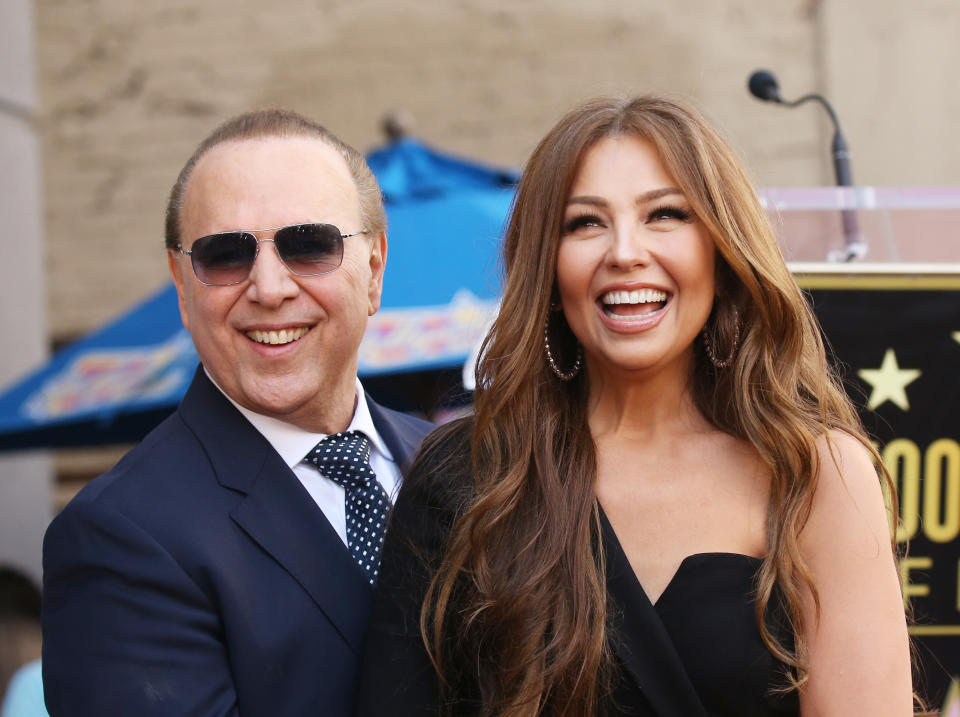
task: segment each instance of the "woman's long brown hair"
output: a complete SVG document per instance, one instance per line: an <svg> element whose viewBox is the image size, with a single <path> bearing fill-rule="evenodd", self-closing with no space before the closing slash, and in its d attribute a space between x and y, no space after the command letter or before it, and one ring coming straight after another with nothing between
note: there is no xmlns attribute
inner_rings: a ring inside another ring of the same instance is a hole
<svg viewBox="0 0 960 717"><path fill-rule="evenodd" d="M420 619L425 643L442 677L469 672L478 680L484 715L523 717L543 714L576 717L596 714L610 685L611 658L607 632L607 596L595 496L596 456L586 414L588 379L584 372L567 384L559 381L543 359L543 332L555 286L555 265L565 204L585 150L605 136L637 136L650 141L714 242L718 253L715 304L708 325L724 356L739 318L742 339L732 366L715 370L700 348L695 349L694 396L701 413L719 429L753 444L771 474L767 527L768 549L758 576L756 606L758 625L769 650L789 667L794 688L807 680L802 593L815 590L797 540L810 512L818 472L816 440L835 428L857 436L880 462L865 437L856 413L829 366L816 320L784 262L765 213L738 158L723 139L692 108L663 97L647 96L634 99L599 99L567 114L539 144L525 169L504 241L505 286L500 311L487 337L477 371L472 456L475 497L452 529L444 559L430 586ZM764 621L775 588L780 591L794 640L778 640ZM568 349L565 366L575 358Z"/></svg>

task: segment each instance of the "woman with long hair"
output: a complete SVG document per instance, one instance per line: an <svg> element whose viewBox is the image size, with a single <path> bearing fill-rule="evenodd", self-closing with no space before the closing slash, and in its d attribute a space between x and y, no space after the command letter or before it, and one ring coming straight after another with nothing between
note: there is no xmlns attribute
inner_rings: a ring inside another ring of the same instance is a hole
<svg viewBox="0 0 960 717"><path fill-rule="evenodd" d="M430 438L400 492L384 554L364 664L360 714L429 714L580 717L598 715L908 715L912 698L907 628L875 452L828 362L815 318L785 264L764 211L738 157L698 113L676 100L650 97L595 100L569 113L544 137L526 166L504 241L504 296L478 365L474 416L441 428Z"/></svg>

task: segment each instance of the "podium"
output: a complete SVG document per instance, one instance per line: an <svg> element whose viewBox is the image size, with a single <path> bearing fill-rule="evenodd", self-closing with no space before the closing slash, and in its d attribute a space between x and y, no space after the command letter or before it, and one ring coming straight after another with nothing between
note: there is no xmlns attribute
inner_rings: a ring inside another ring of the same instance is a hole
<svg viewBox="0 0 960 717"><path fill-rule="evenodd" d="M952 679L960 676L960 187L916 188L855 188L769 189L760 192L793 275L809 297L846 388L896 485L900 510L894 528L900 549L910 545L898 561L905 597L912 612L911 634L920 664L915 684L932 705L940 705ZM836 261L847 253L851 218L866 252L852 261Z"/></svg>

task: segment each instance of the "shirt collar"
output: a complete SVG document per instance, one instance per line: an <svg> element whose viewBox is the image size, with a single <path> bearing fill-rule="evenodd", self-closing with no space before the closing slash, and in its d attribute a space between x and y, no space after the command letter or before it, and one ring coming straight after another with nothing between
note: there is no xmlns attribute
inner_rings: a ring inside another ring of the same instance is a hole
<svg viewBox="0 0 960 717"><path fill-rule="evenodd" d="M241 406L228 395L222 389L204 368L211 381L240 413L262 434L290 468L301 462L304 458L327 434L309 432L282 420L260 414ZM357 377L355 381L357 398L352 419L346 430L362 432L370 441L372 453L379 453L388 460L393 461L392 455L375 428L362 385Z"/></svg>

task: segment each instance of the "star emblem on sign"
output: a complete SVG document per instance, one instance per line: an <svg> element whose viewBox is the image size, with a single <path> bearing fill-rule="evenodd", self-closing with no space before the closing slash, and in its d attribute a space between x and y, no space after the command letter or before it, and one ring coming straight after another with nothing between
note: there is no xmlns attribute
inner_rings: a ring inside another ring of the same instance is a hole
<svg viewBox="0 0 960 717"><path fill-rule="evenodd" d="M885 353L880 368L876 369L862 369L857 372L861 379L870 385L872 389L867 406L868 410L875 410L887 401L891 401L904 411L909 411L910 407L906 391L906 387L921 376L921 371L917 369L901 369L893 349L889 347Z"/></svg>

